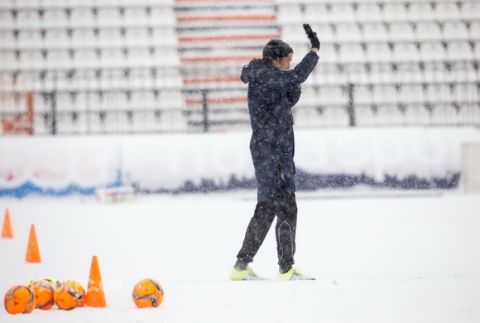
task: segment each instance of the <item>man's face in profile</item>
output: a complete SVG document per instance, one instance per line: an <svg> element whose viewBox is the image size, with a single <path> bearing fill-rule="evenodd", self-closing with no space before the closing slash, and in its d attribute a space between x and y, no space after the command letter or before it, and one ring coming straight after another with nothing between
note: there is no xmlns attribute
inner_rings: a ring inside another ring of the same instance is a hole
<svg viewBox="0 0 480 323"><path fill-rule="evenodd" d="M279 58L278 58L272 61L272 65L276 68L282 71L288 71L290 68L291 63L293 55L293 53L288 54L288 56Z"/></svg>

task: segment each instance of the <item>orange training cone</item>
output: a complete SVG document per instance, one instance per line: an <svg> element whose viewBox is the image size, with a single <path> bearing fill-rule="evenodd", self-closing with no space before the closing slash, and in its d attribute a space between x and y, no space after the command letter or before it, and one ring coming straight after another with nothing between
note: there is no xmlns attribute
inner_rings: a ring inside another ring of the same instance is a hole
<svg viewBox="0 0 480 323"><path fill-rule="evenodd" d="M2 238L11 239L13 239L13 234L11 226L10 217L10 213L8 207L5 211L4 216L4 218L2 230Z"/></svg>
<svg viewBox="0 0 480 323"><path fill-rule="evenodd" d="M39 263L41 262L36 235L35 227L32 223L30 226L30 230L28 243L25 260L30 263Z"/></svg>
<svg viewBox="0 0 480 323"><path fill-rule="evenodd" d="M92 259L89 277L86 299L86 305L92 307L106 307L106 303L101 276L98 263L97 256L93 256Z"/></svg>

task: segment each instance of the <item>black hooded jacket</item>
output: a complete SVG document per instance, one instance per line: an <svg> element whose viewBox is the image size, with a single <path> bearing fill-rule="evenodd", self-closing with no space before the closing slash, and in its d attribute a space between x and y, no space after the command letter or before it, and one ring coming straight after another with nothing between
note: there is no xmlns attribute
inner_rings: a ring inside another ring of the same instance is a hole
<svg viewBox="0 0 480 323"><path fill-rule="evenodd" d="M258 187L258 201L274 200L284 197L286 193L295 193L295 185L294 181L295 167L293 159L294 155L294 141L292 108L299 100L301 91L300 84L304 82L317 64L319 58L317 54L311 50L293 70L281 71L262 60L254 59L248 65L244 66L241 75L241 79L244 83L248 83L248 103L252 132L250 146Z"/></svg>

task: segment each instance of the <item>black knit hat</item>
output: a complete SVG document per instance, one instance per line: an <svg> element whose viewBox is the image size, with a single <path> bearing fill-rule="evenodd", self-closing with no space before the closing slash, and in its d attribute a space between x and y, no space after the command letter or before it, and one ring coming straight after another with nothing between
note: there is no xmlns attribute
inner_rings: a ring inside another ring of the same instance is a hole
<svg viewBox="0 0 480 323"><path fill-rule="evenodd" d="M272 39L264 46L263 51L263 59L267 61L271 61L276 59L279 58L286 57L291 53L293 53L293 50L291 46L285 42L279 39Z"/></svg>

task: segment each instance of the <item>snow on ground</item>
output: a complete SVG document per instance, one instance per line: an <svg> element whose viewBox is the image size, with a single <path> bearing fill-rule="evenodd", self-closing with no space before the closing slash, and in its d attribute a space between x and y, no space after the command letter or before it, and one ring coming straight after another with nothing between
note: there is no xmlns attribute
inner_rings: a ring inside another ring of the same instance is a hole
<svg viewBox="0 0 480 323"><path fill-rule="evenodd" d="M99 204L92 198L75 197L56 199L30 197L22 200L0 199L0 209L10 208L15 239L0 241L0 289L2 296L10 286L29 280L53 276L59 279L76 279L86 285L92 255L98 255L108 305L106 309L82 308L67 312L58 310L44 312L37 310L30 315L12 316L0 308L0 322L88 322L92 323L201 322L349 322L423 322L447 323L480 322L480 195L465 195L455 192L439 194L410 194L406 196L361 196L346 198L342 193L319 196L315 193L299 193L299 217L297 235L297 265L307 274L318 277L314 282L280 282L275 280L277 270L274 234L270 232L253 265L254 269L269 280L257 282L231 282L227 279L255 205L254 191L233 193L143 196L129 202L117 204ZM160 309L137 310L129 296L135 282L146 277L156 278L165 288L165 299ZM26 264L24 258L30 223L35 224L42 260L42 264Z"/></svg>

